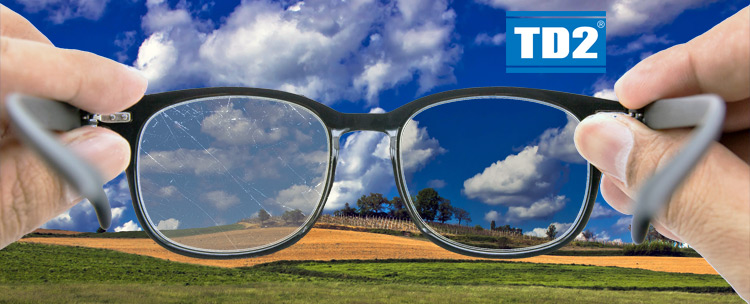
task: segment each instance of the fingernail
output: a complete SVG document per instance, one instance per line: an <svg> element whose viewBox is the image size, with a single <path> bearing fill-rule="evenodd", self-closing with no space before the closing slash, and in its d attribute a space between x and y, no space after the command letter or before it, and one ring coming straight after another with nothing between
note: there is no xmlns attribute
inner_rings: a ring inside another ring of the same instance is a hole
<svg viewBox="0 0 750 304"><path fill-rule="evenodd" d="M82 127L63 134L61 140L76 154L99 170L105 181L111 180L125 169L129 160L129 145L125 139L109 130L98 129L94 127Z"/></svg>
<svg viewBox="0 0 750 304"><path fill-rule="evenodd" d="M576 145L582 156L606 174L617 179L627 185L626 172L629 156L633 148L634 141L632 131L623 123L618 120L620 114L604 113L599 113L588 117L579 124L576 133Z"/></svg>

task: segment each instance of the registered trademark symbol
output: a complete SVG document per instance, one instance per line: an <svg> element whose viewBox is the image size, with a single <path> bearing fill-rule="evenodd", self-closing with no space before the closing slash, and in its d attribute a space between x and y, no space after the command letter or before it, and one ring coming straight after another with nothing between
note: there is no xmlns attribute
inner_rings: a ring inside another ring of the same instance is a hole
<svg viewBox="0 0 750 304"><path fill-rule="evenodd" d="M605 22L603 20L599 20L597 23L597 26L600 28L604 28L605 26Z"/></svg>

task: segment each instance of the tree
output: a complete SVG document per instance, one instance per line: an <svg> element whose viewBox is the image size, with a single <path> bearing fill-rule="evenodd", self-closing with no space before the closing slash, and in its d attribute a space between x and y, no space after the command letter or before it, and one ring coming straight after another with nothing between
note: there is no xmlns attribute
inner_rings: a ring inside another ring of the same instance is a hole
<svg viewBox="0 0 750 304"><path fill-rule="evenodd" d="M553 239L556 237L557 233L557 229L555 225L551 223L546 232L546 234L549 239Z"/></svg>
<svg viewBox="0 0 750 304"><path fill-rule="evenodd" d="M443 223L450 220L453 216L453 208L451 204L450 200L444 198L438 207L439 215L437 219L437 220Z"/></svg>
<svg viewBox="0 0 750 304"><path fill-rule="evenodd" d="M262 224L269 219L270 219L271 215L265 210L264 209L260 209L258 212L258 217Z"/></svg>
<svg viewBox="0 0 750 304"><path fill-rule="evenodd" d="M357 210L354 208L350 207L349 203L345 203L345 205L343 209L338 210L334 211L334 216L356 216L357 214Z"/></svg>
<svg viewBox="0 0 750 304"><path fill-rule="evenodd" d="M390 208L388 215L393 218L400 219L409 219L409 215L407 209L406 211L405 205L403 201L400 197L396 196L389 202Z"/></svg>
<svg viewBox="0 0 750 304"><path fill-rule="evenodd" d="M495 230L496 228L496 223L493 219L491 222L490 228L492 228L489 230Z"/></svg>
<svg viewBox="0 0 750 304"><path fill-rule="evenodd" d="M437 191L432 188L426 188L419 191L416 197L415 206L418 213L423 220L428 221L434 221L436 216L437 216L439 205L442 200Z"/></svg>
<svg viewBox="0 0 750 304"><path fill-rule="evenodd" d="M287 211L283 213L282 218L283 219L285 223L298 225L302 223L302 222L305 218L305 216L300 209L297 209L293 210Z"/></svg>
<svg viewBox="0 0 750 304"><path fill-rule="evenodd" d="M357 204L361 216L371 216L382 215L385 208L389 202L384 198L382 194L378 193L371 193L367 196L363 195L358 199Z"/></svg>
<svg viewBox="0 0 750 304"><path fill-rule="evenodd" d="M594 241L596 237L596 236L593 232L589 230L585 230L582 234L583 238L587 241Z"/></svg>
<svg viewBox="0 0 750 304"><path fill-rule="evenodd" d="M461 208L456 207L455 209L454 207L454 213L455 217L459 222L460 226L462 221L466 221L467 226L469 222L471 222L470 214L465 210Z"/></svg>

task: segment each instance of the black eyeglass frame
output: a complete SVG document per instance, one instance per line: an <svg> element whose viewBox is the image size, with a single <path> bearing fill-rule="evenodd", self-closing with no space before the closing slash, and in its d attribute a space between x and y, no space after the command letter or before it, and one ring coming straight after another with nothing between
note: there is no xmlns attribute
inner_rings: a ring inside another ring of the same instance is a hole
<svg viewBox="0 0 750 304"><path fill-rule="evenodd" d="M118 115L109 120L99 118L94 114L83 112L71 107L55 114L51 121L68 121L62 125L45 122L47 129L70 130L77 124L71 122L74 111L82 124L96 124L107 127L123 136L130 143L132 156L126 172L137 217L146 233L161 246L175 253L198 258L220 259L253 257L272 253L292 245L307 234L321 215L333 183L338 153L339 138L344 133L356 131L376 131L388 134L391 140L391 156L395 178L399 193L406 203L408 213L419 230L429 239L443 248L456 253L483 258L522 258L546 253L558 249L571 241L584 229L594 205L601 174L593 165L589 164L588 184L582 208L572 227L564 235L544 244L516 249L490 249L471 246L453 241L432 230L421 218L407 190L399 153L402 131L409 119L423 110L444 102L483 97L496 97L525 100L540 103L560 109L580 120L599 112L623 113L641 119L647 118L646 124L656 129L701 125L686 148L673 162L676 169L662 171L672 172L658 185L669 184L671 188L656 187L655 192L663 192L661 201L647 200L660 195L653 194L639 200L633 227L634 241L647 228L650 220L663 206L684 177L718 134L723 118L723 101L712 95L693 96L692 104L702 107L686 107L686 98L658 101L652 105L657 110L633 111L625 108L615 101L568 93L537 89L509 87L488 87L453 90L422 97L387 113L342 113L306 97L276 90L239 87L217 87L176 91L147 95L125 112L129 122L100 124L96 122L117 122ZM141 134L148 119L169 106L196 99L222 96L244 96L274 99L291 103L305 108L317 116L327 128L329 143L329 165L327 169L327 179L321 198L312 214L300 228L285 238L270 244L241 251L204 250L175 243L161 234L145 216L138 192L138 182L135 172ZM23 116L21 112L40 112L44 108L59 105L28 106L33 98L10 96L8 106L12 122L31 146L35 147L49 163L87 197L98 197L94 203L103 230L109 226L108 220L103 222L101 217L109 217L109 210L103 211L100 195L92 190L82 191L82 186L92 182L76 182L76 174L66 173L76 168L61 168L60 160L49 153L50 147L36 147L42 140L34 140L31 132L26 132L36 127L25 121L35 119ZM688 152L698 155L681 160L677 159Z"/></svg>

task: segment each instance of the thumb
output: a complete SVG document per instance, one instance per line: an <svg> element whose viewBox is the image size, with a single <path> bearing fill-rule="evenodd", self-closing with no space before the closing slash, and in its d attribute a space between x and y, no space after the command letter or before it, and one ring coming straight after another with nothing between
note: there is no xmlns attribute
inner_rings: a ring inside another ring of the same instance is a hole
<svg viewBox="0 0 750 304"><path fill-rule="evenodd" d="M79 202L82 198L72 189L53 171L48 168L34 153L17 141L9 139L0 148L0 212L0 249L18 239ZM110 180L124 170L129 161L130 150L128 142L113 131L104 128L82 127L63 134L59 138L64 145L99 170L105 180Z"/></svg>
<svg viewBox="0 0 750 304"><path fill-rule="evenodd" d="M654 220L654 226L666 235L672 235L689 244L708 260L722 275L737 270L736 264L746 265L750 264L750 181L750 166L721 144L714 143L706 155L697 165L689 176L673 195L667 207ZM578 125L574 136L576 147L582 155L605 174L602 194L610 205L621 212L631 213L634 198L639 188L657 170L668 163L687 140L690 132L684 129L660 131L652 130L629 116L607 113L601 113L586 118Z"/></svg>

